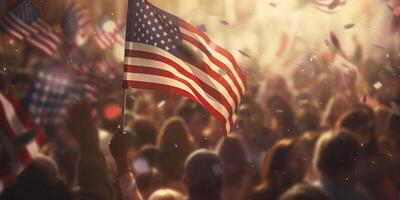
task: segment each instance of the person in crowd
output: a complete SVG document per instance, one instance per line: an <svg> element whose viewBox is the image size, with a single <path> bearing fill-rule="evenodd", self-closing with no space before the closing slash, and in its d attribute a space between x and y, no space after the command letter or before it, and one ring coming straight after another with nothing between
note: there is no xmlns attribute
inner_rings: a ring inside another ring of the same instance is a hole
<svg viewBox="0 0 400 200"><path fill-rule="evenodd" d="M44 157L39 157L33 160L16 179L14 183L3 192L0 197L1 200L48 199L75 200L105 200L114 199L113 187L107 175L107 168L105 159L99 148L99 140L95 124L91 116L89 104L85 101L73 104L68 111L66 122L71 133L78 143L80 150L80 157L78 163L78 184L79 188L77 191L73 191L60 179L58 169L54 161Z"/></svg>
<svg viewBox="0 0 400 200"><path fill-rule="evenodd" d="M188 155L195 150L196 146L195 145L194 140L185 122L182 118L176 117L172 117L166 121L161 128L158 138L157 145L160 151L160 171L162 178L163 185L167 186L178 191L183 192L185 191L183 186L181 182L181 178L183 174L184 162Z"/></svg>
<svg viewBox="0 0 400 200"><path fill-rule="evenodd" d="M196 151L189 155L185 162L184 172L183 179L188 192L187 200L221 200L221 194L223 186L223 173L222 164L220 158L214 153L208 150L201 149Z"/></svg>
<svg viewBox="0 0 400 200"><path fill-rule="evenodd" d="M331 200L331 199L324 191L317 187L309 184L296 184L291 188L284 193L279 199L280 200Z"/></svg>
<svg viewBox="0 0 400 200"><path fill-rule="evenodd" d="M251 170L243 143L239 138L233 136L229 136L221 139L216 148L216 151L220 158L222 163L223 177L223 181L224 183L222 191L222 200L240 200L245 199L248 197L250 189L252 188L252 181Z"/></svg>
<svg viewBox="0 0 400 200"><path fill-rule="evenodd" d="M339 127L349 129L355 136L361 145L360 155L360 160L357 167L358 176L359 180L367 190L370 196L374 199L396 199L397 193L393 179L391 178L394 172L392 164L387 156L379 149L376 131L375 113L371 108L365 105L358 105L355 109L345 114L339 122Z"/></svg>
<svg viewBox="0 0 400 200"><path fill-rule="evenodd" d="M316 146L314 156L314 165L320 174L321 177L317 184L320 187L334 200L367 200L368 198L356 189L358 181L356 172L357 162L359 158L360 145L355 136L348 131L341 129L335 129L323 134L319 139Z"/></svg>
<svg viewBox="0 0 400 200"><path fill-rule="evenodd" d="M260 185L256 187L251 196L251 200L270 200L276 199L288 189L292 186L297 183L302 182L305 171L304 167L300 160L296 157L295 150L295 139L289 138L285 138L287 139L282 139L277 142L268 153L264 156L261 174L263 175L263 179Z"/></svg>
<svg viewBox="0 0 400 200"><path fill-rule="evenodd" d="M295 124L295 115L293 111L292 107L288 101L281 97L276 95L277 96L272 96L266 100L266 107L267 111L269 114L269 127L281 137L291 137L295 136L299 134L297 130L297 128Z"/></svg>
<svg viewBox="0 0 400 200"><path fill-rule="evenodd" d="M180 193L176 191L169 189L160 189L151 194L151 196L147 199L150 200L184 200L184 196Z"/></svg>
<svg viewBox="0 0 400 200"><path fill-rule="evenodd" d="M156 127L154 123L148 119L144 118L137 118L132 121L128 126L132 132L133 132L135 137L134 140L136 148L139 149L143 146L146 145L156 145L157 135L158 133Z"/></svg>

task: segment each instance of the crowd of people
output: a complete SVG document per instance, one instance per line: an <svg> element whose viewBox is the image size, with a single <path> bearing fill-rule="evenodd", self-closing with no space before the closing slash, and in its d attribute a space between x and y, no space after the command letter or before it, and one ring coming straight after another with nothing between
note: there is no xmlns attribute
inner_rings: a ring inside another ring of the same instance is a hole
<svg viewBox="0 0 400 200"><path fill-rule="evenodd" d="M87 70L96 72L92 81L102 84L93 98L69 99L64 117L53 124L46 124L47 141L35 158L20 173L16 168L18 162L13 144L9 144L0 128L0 181L11 174L15 176L0 193L0 200L216 200L400 200L400 55L397 48L376 47L377 55L363 54L361 44L357 42L354 56L347 56L331 46L319 51L303 51L304 57L299 63L291 57L287 58L287 66L278 69L274 66L258 66L258 56L243 55L248 63L238 60L247 78L246 92L236 110L237 119L229 134L224 137L222 125L200 105L187 98L165 92L133 89L128 91L123 107L120 101L122 94L122 68L109 66L122 66L121 62L113 58L111 50L96 50L93 44L81 47L88 55L83 64L96 66ZM12 73L4 69L0 74L0 91L22 101L26 99L27 91L37 80L32 75L45 64L59 67L67 65L64 58L47 64L27 46L22 52L20 67ZM14 54L3 59L4 63L18 62ZM341 58L347 60L350 64L336 62ZM0 120L0 127L4 120Z"/></svg>
<svg viewBox="0 0 400 200"><path fill-rule="evenodd" d="M332 53L290 69L290 76L284 76L276 73L259 71L255 66L246 69L248 80L247 91L237 111L238 117L235 126L227 137L223 136L221 126L204 108L188 99L163 92L136 90L128 95L126 105L126 123L123 132L120 126L122 116L107 121L101 117L101 112L88 101L71 101L63 125L53 128L49 141L41 150L43 155L36 157L14 181L1 193L0 200L27 199L93 199L99 200L124 199L173 200L185 199L194 200L295 200L329 200L394 200L399 198L400 184L399 162L400 152L400 113L395 109L400 99L400 75L398 65L398 55L393 54L388 61L385 57L380 60L362 59L356 62L357 68L330 65L336 54ZM2 147L1 158L2 175L10 170L11 162L6 150ZM383 87L375 87L378 81Z"/></svg>

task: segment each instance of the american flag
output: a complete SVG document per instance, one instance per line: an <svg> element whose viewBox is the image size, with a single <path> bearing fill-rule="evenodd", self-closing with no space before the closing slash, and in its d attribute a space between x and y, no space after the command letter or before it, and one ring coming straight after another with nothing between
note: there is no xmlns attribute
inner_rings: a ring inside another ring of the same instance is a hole
<svg viewBox="0 0 400 200"><path fill-rule="evenodd" d="M245 77L231 54L211 41L206 35L187 22L156 7L145 0L129 0L125 52L124 79L124 88L133 88L163 90L190 98L203 106L223 124L224 131L226 135L233 125L236 118L235 111L245 91Z"/></svg>
<svg viewBox="0 0 400 200"><path fill-rule="evenodd" d="M43 53L48 56L51 56L58 48L62 41L59 35L52 30L51 26L41 19L38 14L31 1L27 0L22 0L17 3L0 21L0 27L1 27L12 36L19 40L23 40L27 42L27 43Z"/></svg>
<svg viewBox="0 0 400 200"><path fill-rule="evenodd" d="M86 92L84 86L77 75L66 66L52 66L55 65L59 65L56 63L47 63L35 72L32 83L24 103L36 124L44 125L50 123L56 122L61 119L65 111L65 106L69 99L72 98L80 99L86 96Z"/></svg>
<svg viewBox="0 0 400 200"><path fill-rule="evenodd" d="M121 26L117 24L114 20L107 16L103 16L105 17L102 17L97 27L96 28L96 33L94 37L94 40L97 46L101 49L107 49L114 45L115 43L123 45L124 44L124 40L122 32L123 32L123 29L121 29Z"/></svg>
<svg viewBox="0 0 400 200"><path fill-rule="evenodd" d="M78 3L73 3L67 10L64 15L61 24L65 37L65 38L69 43L70 45L75 46L80 46L84 44L87 40L90 35L90 30L89 30L91 23L91 18L88 10L82 6L77 4Z"/></svg>
<svg viewBox="0 0 400 200"><path fill-rule="evenodd" d="M312 0L312 3L314 7L322 11L322 12L329 13L335 13L339 11L340 11L341 8L346 4L346 0Z"/></svg>
<svg viewBox="0 0 400 200"><path fill-rule="evenodd" d="M22 106L20 102L11 96L1 91L0 94L0 132L5 135L5 140L10 144L9 146L13 147L13 154L15 154L18 165L15 174L10 174L10 176L0 178L0 193L4 187L12 181L14 176L21 172L30 162L34 157L38 155L40 149L43 145L47 138L47 137L44 133L42 128L36 125Z"/></svg>

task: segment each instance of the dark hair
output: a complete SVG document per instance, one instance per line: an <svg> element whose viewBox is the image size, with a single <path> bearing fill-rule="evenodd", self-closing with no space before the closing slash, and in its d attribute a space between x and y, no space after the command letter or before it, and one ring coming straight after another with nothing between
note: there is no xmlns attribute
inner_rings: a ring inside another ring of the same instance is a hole
<svg viewBox="0 0 400 200"><path fill-rule="evenodd" d="M161 154L160 164L160 170L163 177L165 181L173 180L177 180L181 178L183 173L183 168L184 162L187 157L195 148L194 140L192 136L189 132L188 128L185 122L181 118L177 117L173 117L164 122L158 137L157 145L159 149Z"/></svg>
<svg viewBox="0 0 400 200"><path fill-rule="evenodd" d="M287 138L281 140L276 143L268 153L264 155L263 162L261 168L261 173L263 177L263 181L258 188L260 190L267 187L272 188L277 188L276 182L280 177L282 173L286 171L287 160L294 146L294 139Z"/></svg>
<svg viewBox="0 0 400 200"><path fill-rule="evenodd" d="M295 116L293 110L291 106L286 100L281 97L277 95L271 97L266 101L267 108L277 120L279 124L281 130L283 131L282 134L286 136L293 136L297 132L295 124Z"/></svg>
<svg viewBox="0 0 400 200"><path fill-rule="evenodd" d="M389 119L388 126L388 130L389 134L393 136L396 135L400 135L400 115L396 114L392 114Z"/></svg>
<svg viewBox="0 0 400 200"><path fill-rule="evenodd" d="M225 138L221 138L216 148L216 151L222 161L222 165L224 173L224 183L229 184L233 184L241 181L244 176L246 175L246 171L248 162L247 157L243 143L239 138L233 136L229 136ZM228 166L232 166L228 169L236 168L234 171L230 170L226 170Z"/></svg>
<svg viewBox="0 0 400 200"><path fill-rule="evenodd" d="M140 148L145 145L155 145L156 143L157 134L157 130L153 122L150 120L142 118L139 118L134 120L131 126L132 130L136 136L136 143L138 148Z"/></svg>
<svg viewBox="0 0 400 200"><path fill-rule="evenodd" d="M317 187L309 184L297 184L284 193L279 199L280 200L331 200L331 198L324 191Z"/></svg>
<svg viewBox="0 0 400 200"><path fill-rule="evenodd" d="M360 146L357 140L353 134L348 131L344 129L336 129L329 132L323 134L319 139L316 146L314 156L314 164L321 174L327 176L334 175L346 172L353 169L356 165L358 157L359 146Z"/></svg>
<svg viewBox="0 0 400 200"><path fill-rule="evenodd" d="M357 105L355 109L347 113L339 120L338 124L339 128L344 128L349 130L353 133L356 134L367 134L371 136L371 139L369 143L365 145L365 149L370 152L376 152L378 147L377 144L377 140L375 130L375 117L374 112L370 107L363 105Z"/></svg>

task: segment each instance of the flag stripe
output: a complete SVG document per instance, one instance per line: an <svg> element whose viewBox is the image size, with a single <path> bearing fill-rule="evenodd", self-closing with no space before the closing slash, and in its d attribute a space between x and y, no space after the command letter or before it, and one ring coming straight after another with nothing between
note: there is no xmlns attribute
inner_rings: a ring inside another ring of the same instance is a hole
<svg viewBox="0 0 400 200"><path fill-rule="evenodd" d="M145 52L156 52L156 54L150 55L149 59L163 62L177 69L186 76L188 76L193 80L198 79L205 84L198 83L198 85L202 86L206 91L210 91L214 98L219 100L225 107L229 114L232 114L234 105L232 100L230 104L227 98L231 99L229 94L220 92L226 89L220 85L214 80L220 78L220 76L213 74L207 73L207 71L201 71L202 67L193 67L187 62L183 62L169 53L159 48L148 45L128 43L127 49L131 49L140 51L141 50ZM128 50L127 58L125 59L130 60L131 56L139 57L143 57L143 55L139 55L138 52L132 52L131 54Z"/></svg>
<svg viewBox="0 0 400 200"><path fill-rule="evenodd" d="M236 78L242 81L239 82L243 91L245 90L246 80L244 75L238 66L235 60L231 54L227 51L210 40L208 36L202 32L198 31L195 27L189 24L183 20L179 19L179 23L181 26L181 28L183 28L199 36L198 39L200 39L204 40L203 44L208 44L205 46L211 46L215 53L214 56L222 62L226 64L229 68L235 75Z"/></svg>

